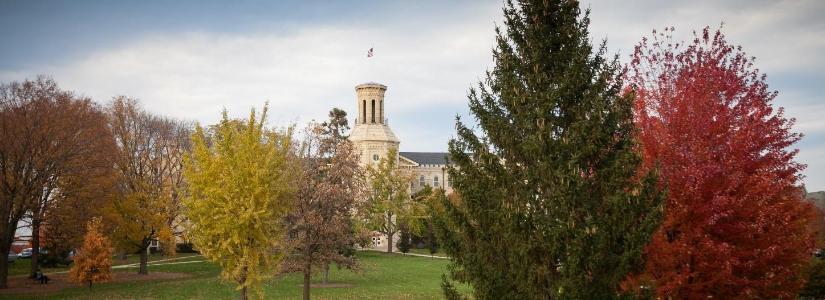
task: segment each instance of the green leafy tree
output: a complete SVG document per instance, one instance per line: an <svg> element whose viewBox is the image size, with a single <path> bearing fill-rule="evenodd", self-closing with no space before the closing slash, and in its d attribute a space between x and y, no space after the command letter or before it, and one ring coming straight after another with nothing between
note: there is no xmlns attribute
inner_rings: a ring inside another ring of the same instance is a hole
<svg viewBox="0 0 825 300"><path fill-rule="evenodd" d="M442 198L446 198L445 190L441 188L433 190L428 185L424 190L431 190L425 197L427 213L425 221L424 236L425 242L431 256L435 255L439 249L439 245L437 240L435 224L436 220L435 219L438 213L436 210Z"/></svg>
<svg viewBox="0 0 825 300"><path fill-rule="evenodd" d="M253 109L248 120L237 122L228 119L226 110L219 125L215 127L214 134L208 139L202 127L198 126L192 138L193 153L185 158L184 175L189 184L190 194L184 201L186 215L191 223L190 233L193 242L202 255L222 268L222 278L237 282L242 298L246 300L249 289L263 299L259 288L262 280L275 273L286 253L284 217L291 209L295 191L296 169L290 157L291 139L291 129L286 132L279 132L267 129L264 125L267 111L266 105L259 119Z"/></svg>
<svg viewBox="0 0 825 300"><path fill-rule="evenodd" d="M414 238L424 243L432 256L437 252L439 248L435 231L434 222L434 218L437 214L436 209L439 209L439 197L446 197L444 189L440 188L434 189L428 185L413 194L413 199L424 206L425 211L424 216L421 221L422 222L421 235Z"/></svg>
<svg viewBox="0 0 825 300"><path fill-rule="evenodd" d="M407 172L398 168L398 154L396 149L391 149L386 157L381 159L377 165L368 165L367 170L368 178L371 190L365 204L366 222L369 227L385 235L388 239L387 252L392 254L393 248L393 236L400 230L401 226L405 226L414 233L420 232L421 225L420 220L424 213L422 205L411 198L409 192L411 178Z"/></svg>
<svg viewBox="0 0 825 300"><path fill-rule="evenodd" d="M452 257L451 278L471 285L476 299L602 299L619 297L622 279L643 266L641 253L661 219L663 195L656 188L656 177L651 171L641 170L633 120L633 97L623 96L617 60L605 58L605 43L594 51L588 36L589 13L581 14L578 2L556 0L508 2L504 9L506 30L497 29L497 46L493 52L495 64L483 82L469 92L469 108L479 125L472 129L457 119L457 138L448 143L452 165L449 170L455 192L449 197L440 197L444 211L437 216L436 225L444 251Z"/></svg>

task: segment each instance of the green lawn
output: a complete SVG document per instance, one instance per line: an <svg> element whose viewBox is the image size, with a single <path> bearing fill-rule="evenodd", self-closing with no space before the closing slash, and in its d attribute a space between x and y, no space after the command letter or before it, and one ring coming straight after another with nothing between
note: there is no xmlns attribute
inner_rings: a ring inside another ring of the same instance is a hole
<svg viewBox="0 0 825 300"><path fill-rule="evenodd" d="M9 276L16 276L29 274L31 266L31 259L19 259L9 265ZM172 258L176 259L173 261L180 261L191 260L190 256L193 256L197 254L186 253L178 254L173 257L167 257L160 254L154 254L149 256L149 264L154 261ZM139 255L128 255L126 260L114 259L112 260L113 266L129 264L134 264L139 262ZM44 267L40 269L46 274L58 272L67 271L69 268L61 265L59 267L53 268Z"/></svg>
<svg viewBox="0 0 825 300"><path fill-rule="evenodd" d="M359 273L333 268L330 272L330 281L334 283L352 284L352 287L340 288L320 288L312 290L312 299L443 299L440 287L441 274L446 270L447 260L365 251L357 253L365 270ZM85 288L66 289L55 294L31 296L16 295L12 297L0 295L0 299L60 299L65 298L134 299L156 298L171 299L224 299L237 297L234 285L220 280L218 267L210 263L203 262L161 266L149 266L150 271L179 272L190 274L194 277L184 279L161 281L127 282L96 285L92 294ZM302 291L300 274L293 274L266 282L263 288L266 299L299 299Z"/></svg>
<svg viewBox="0 0 825 300"><path fill-rule="evenodd" d="M14 262L9 264L8 271L9 276L13 276L24 275L29 274L31 267L31 259L18 259ZM53 268L48 268L44 267L40 269L45 273L50 273L64 271L68 271L68 268L64 266Z"/></svg>

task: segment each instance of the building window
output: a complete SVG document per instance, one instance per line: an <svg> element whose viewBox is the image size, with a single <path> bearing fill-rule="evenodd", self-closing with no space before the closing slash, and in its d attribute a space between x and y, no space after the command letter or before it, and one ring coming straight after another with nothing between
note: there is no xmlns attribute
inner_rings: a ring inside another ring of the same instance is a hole
<svg viewBox="0 0 825 300"><path fill-rule="evenodd" d="M380 160L379 159L379 155L378 154L374 154L373 156L373 160L376 161Z"/></svg>
<svg viewBox="0 0 825 300"><path fill-rule="evenodd" d="M438 176L434 176L433 181L433 186L435 187L439 187L439 178Z"/></svg>
<svg viewBox="0 0 825 300"><path fill-rule="evenodd" d="M367 114L366 112L367 108L366 104L366 100L362 100L362 117L361 119L364 124L367 122Z"/></svg>
<svg viewBox="0 0 825 300"><path fill-rule="evenodd" d="M426 183L425 182L425 178L422 174L419 179L419 185L420 187L424 187Z"/></svg>
<svg viewBox="0 0 825 300"><path fill-rule="evenodd" d="M371 102L371 122L373 123L377 122L374 120L376 119L375 112L375 101L374 98Z"/></svg>
<svg viewBox="0 0 825 300"><path fill-rule="evenodd" d="M448 176L446 184L446 187L452 187L453 183L452 177L450 176Z"/></svg>

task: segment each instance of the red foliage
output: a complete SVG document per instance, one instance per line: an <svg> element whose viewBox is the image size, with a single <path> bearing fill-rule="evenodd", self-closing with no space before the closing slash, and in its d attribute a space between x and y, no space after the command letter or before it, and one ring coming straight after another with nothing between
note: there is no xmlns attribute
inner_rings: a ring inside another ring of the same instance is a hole
<svg viewBox="0 0 825 300"><path fill-rule="evenodd" d="M638 275L628 282L651 280L658 296L678 298L792 298L804 283L803 273L815 245L814 208L802 198L796 187L800 182L800 172L805 166L792 160L799 150L788 150L802 135L790 131L795 119L786 119L781 108L775 111L770 104L778 93L769 90L763 74L753 67L753 58L746 56L741 48L728 45L720 31L711 33L707 27L690 43L673 43L670 35L673 27L637 45L626 77L636 92L637 117L646 168L658 166L662 184L669 190L665 219L646 250L646 273Z"/></svg>

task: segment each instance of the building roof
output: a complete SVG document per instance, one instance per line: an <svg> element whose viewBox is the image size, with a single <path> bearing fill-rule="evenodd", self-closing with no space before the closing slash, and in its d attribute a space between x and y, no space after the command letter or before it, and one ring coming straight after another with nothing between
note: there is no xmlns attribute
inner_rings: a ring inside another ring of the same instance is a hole
<svg viewBox="0 0 825 300"><path fill-rule="evenodd" d="M446 165L450 153L444 152L399 152L399 155L402 156L419 164L440 165Z"/></svg>
<svg viewBox="0 0 825 300"><path fill-rule="evenodd" d="M360 84L356 86L356 90L363 88L377 88L385 90L387 89L387 86L384 85L376 82L368 82L366 83Z"/></svg>
<svg viewBox="0 0 825 300"><path fill-rule="evenodd" d="M397 144L401 141L397 138L388 125L376 123L368 123L366 124L356 123L349 135L349 140L356 143L363 141L388 141Z"/></svg>

